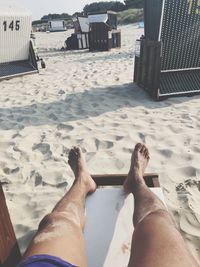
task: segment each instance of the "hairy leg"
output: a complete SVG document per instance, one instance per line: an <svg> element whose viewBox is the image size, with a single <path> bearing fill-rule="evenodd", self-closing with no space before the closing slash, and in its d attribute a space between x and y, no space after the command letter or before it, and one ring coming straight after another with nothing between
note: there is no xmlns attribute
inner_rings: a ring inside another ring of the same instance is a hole
<svg viewBox="0 0 200 267"><path fill-rule="evenodd" d="M24 257L41 254L46 254L58 257L74 265L81 267L86 267L87 263L85 253L85 248L83 232L85 216L85 199L88 193L93 193L96 189L96 185L88 172L84 158L81 149L78 147L74 147L69 154L69 163L75 175L75 180L73 185L69 191L57 204L51 213L44 217L39 226L38 231L33 239L26 252Z"/></svg>
<svg viewBox="0 0 200 267"><path fill-rule="evenodd" d="M144 182L143 176L149 160L149 153L147 148L141 144L137 144L132 155L130 171L124 184L124 188L127 193L133 193L135 205L133 218L133 222L135 229L133 234L130 260L128 267L153 267L157 266L162 267L198 267L198 266L187 248L181 235L176 228L175 224L171 216L166 209L164 205L155 194L151 192Z"/></svg>

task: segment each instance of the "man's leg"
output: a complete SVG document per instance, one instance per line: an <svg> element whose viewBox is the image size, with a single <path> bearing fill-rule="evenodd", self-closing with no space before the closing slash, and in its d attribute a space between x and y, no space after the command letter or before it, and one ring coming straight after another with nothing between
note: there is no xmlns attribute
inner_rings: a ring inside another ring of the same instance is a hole
<svg viewBox="0 0 200 267"><path fill-rule="evenodd" d="M75 181L69 192L63 197L50 214L43 218L39 226L38 231L33 239L26 252L24 258L35 255L46 254L58 257L78 267L86 267L87 265L83 232L85 216L85 199L88 194L94 192L96 189L96 185L92 179L88 171L80 148L76 147L69 152L69 163L75 175Z"/></svg>
<svg viewBox="0 0 200 267"><path fill-rule="evenodd" d="M146 185L143 179L143 175L149 160L149 153L147 148L141 144L137 144L132 155L130 171L124 185L124 188L127 193L133 193L135 205L133 218L133 222L135 229L133 234L130 260L128 267L199 267L188 250L181 235L176 228L175 223L163 204L156 195L152 193Z"/></svg>

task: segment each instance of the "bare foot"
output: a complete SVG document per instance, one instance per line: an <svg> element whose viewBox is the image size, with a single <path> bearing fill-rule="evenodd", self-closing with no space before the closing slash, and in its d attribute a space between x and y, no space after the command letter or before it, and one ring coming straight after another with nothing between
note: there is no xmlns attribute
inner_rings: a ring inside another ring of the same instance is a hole
<svg viewBox="0 0 200 267"><path fill-rule="evenodd" d="M68 162L71 168L74 173L75 177L75 181L78 181L85 185L86 190L86 193L93 193L96 189L96 184L90 175L88 170L86 164L83 154L80 147L73 147L70 151L69 153Z"/></svg>
<svg viewBox="0 0 200 267"><path fill-rule="evenodd" d="M145 145L138 143L135 147L135 148L132 154L131 160L131 164L129 172L127 178L124 183L124 189L126 193L129 193L134 191L134 188L136 184L145 184L145 182L143 178L143 176L149 160L150 159L149 154L149 152Z"/></svg>

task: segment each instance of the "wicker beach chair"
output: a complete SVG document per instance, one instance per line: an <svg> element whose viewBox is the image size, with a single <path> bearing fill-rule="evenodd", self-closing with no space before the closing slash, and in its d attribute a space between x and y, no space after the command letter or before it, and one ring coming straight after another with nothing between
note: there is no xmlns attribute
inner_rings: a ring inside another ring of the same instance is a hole
<svg viewBox="0 0 200 267"><path fill-rule="evenodd" d="M89 50L92 51L108 51L113 48L120 48L121 46L121 30L117 30L117 13L112 11L109 11L105 12L96 12L88 13L88 18L90 23L89 40Z"/></svg>
<svg viewBox="0 0 200 267"><path fill-rule="evenodd" d="M85 16L79 16L72 18L72 19L74 27L74 32L70 37L69 36L65 42L67 50L71 50L88 49L89 47L89 22L87 17Z"/></svg>
<svg viewBox="0 0 200 267"><path fill-rule="evenodd" d="M135 61L134 80L139 86L144 88L154 99L160 99L172 96L190 96L200 93L200 14L200 10L199 1L193 0L145 0L144 11L144 35L137 42L137 47L135 57Z"/></svg>
<svg viewBox="0 0 200 267"><path fill-rule="evenodd" d="M0 28L0 80L7 79L18 76L36 73L38 72L38 67L34 50L32 42L30 38L31 32L31 15L27 11L22 8L17 7L13 5L7 4L3 5L1 2L0 11L0 20L2 21L2 25Z"/></svg>

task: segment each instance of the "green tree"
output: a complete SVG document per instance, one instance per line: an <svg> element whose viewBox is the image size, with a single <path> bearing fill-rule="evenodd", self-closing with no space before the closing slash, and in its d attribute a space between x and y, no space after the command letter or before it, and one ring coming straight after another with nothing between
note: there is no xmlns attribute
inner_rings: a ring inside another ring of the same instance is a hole
<svg viewBox="0 0 200 267"><path fill-rule="evenodd" d="M83 10L84 10L85 15L86 14L90 12L98 12L110 10L117 12L122 11L126 9L126 6L122 3L118 1L114 1L106 2L100 1L102 2L96 2L89 4L86 5Z"/></svg>
<svg viewBox="0 0 200 267"><path fill-rule="evenodd" d="M67 13L64 13L60 14L51 14L45 15L40 19L42 20L46 20L61 19L69 19L72 17Z"/></svg>
<svg viewBox="0 0 200 267"><path fill-rule="evenodd" d="M143 8L144 6L144 0L124 0L125 6L126 4L127 9L134 8Z"/></svg>

